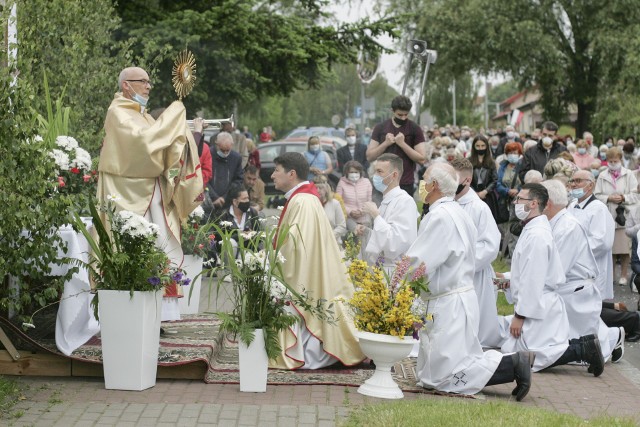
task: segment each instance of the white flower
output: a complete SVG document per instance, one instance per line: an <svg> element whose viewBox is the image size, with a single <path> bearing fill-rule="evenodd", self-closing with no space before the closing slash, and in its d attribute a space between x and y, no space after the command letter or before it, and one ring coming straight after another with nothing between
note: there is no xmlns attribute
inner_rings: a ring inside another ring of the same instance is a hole
<svg viewBox="0 0 640 427"><path fill-rule="evenodd" d="M229 227L233 226L233 223L229 221L221 221L220 224L220 226L225 227Z"/></svg>
<svg viewBox="0 0 640 427"><path fill-rule="evenodd" d="M70 168L69 161L70 163L69 155L63 151L58 149L54 149L48 154L53 158L58 169L63 170L69 170Z"/></svg>
<svg viewBox="0 0 640 427"><path fill-rule="evenodd" d="M127 234L136 237L157 237L159 227L155 224L151 223L141 216L129 211L123 210L114 215L114 220L113 229L121 234Z"/></svg>
<svg viewBox="0 0 640 427"><path fill-rule="evenodd" d="M205 213L202 207L200 205L193 210L189 216L191 218L195 218L200 219L204 217Z"/></svg>
<svg viewBox="0 0 640 427"><path fill-rule="evenodd" d="M282 211L284 208L284 206L279 206L276 208L280 211Z"/></svg>
<svg viewBox="0 0 640 427"><path fill-rule="evenodd" d="M277 262L281 264L285 262L286 260L286 259L279 251L277 254Z"/></svg>
<svg viewBox="0 0 640 427"><path fill-rule="evenodd" d="M269 286L269 291L271 296L276 299L285 300L290 298L289 290L287 289L285 285L281 283L278 279L272 277L271 282Z"/></svg>
<svg viewBox="0 0 640 427"><path fill-rule="evenodd" d="M121 198L114 194L111 194L107 195L107 200L111 202L115 202L121 200L119 199Z"/></svg>
<svg viewBox="0 0 640 427"><path fill-rule="evenodd" d="M70 162L71 167L75 167L82 170L91 170L92 162L90 154L84 149L78 147L75 150L75 158Z"/></svg>
<svg viewBox="0 0 640 427"><path fill-rule="evenodd" d="M420 318L421 318L426 315L427 306L425 302L419 297L416 297L413 302L410 310L412 314Z"/></svg>
<svg viewBox="0 0 640 427"><path fill-rule="evenodd" d="M22 323L22 327L25 328L34 328L35 330L35 325L31 323Z"/></svg>
<svg viewBox="0 0 640 427"><path fill-rule="evenodd" d="M78 143L76 139L75 141L75 138L68 136L58 136L56 139L56 143L59 147L63 148L67 151L78 148Z"/></svg>
<svg viewBox="0 0 640 427"><path fill-rule="evenodd" d="M242 233L241 231L241 236L245 239L250 239L256 235L258 233L255 231L243 231Z"/></svg>
<svg viewBox="0 0 640 427"><path fill-rule="evenodd" d="M263 224L268 220L265 218L258 218L258 221Z"/></svg>

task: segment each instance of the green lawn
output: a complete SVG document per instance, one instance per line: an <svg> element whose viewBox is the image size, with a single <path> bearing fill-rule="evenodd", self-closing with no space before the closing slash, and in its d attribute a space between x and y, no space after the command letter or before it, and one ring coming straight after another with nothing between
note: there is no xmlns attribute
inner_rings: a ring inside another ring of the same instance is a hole
<svg viewBox="0 0 640 427"><path fill-rule="evenodd" d="M636 426L635 422L630 419L604 416L586 421L576 416L563 414L536 408L525 407L515 403L489 402L481 402L464 399L438 399L430 400L403 401L365 405L355 409L349 417L341 425L347 427L365 426L370 427L382 427L443 426L466 426L517 427L560 426L595 426L599 427L620 426Z"/></svg>
<svg viewBox="0 0 640 427"><path fill-rule="evenodd" d="M497 309L499 315L509 315L513 314L514 310L512 305L508 303L503 292L499 292L497 300ZM502 257L498 257L492 264L494 271L503 273L510 270L510 266Z"/></svg>

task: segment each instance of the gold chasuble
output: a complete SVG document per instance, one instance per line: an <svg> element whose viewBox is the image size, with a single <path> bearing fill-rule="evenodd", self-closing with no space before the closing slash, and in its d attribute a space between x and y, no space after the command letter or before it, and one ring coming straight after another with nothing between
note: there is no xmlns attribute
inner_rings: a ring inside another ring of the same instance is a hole
<svg viewBox="0 0 640 427"><path fill-rule="evenodd" d="M173 102L156 121L146 112L142 112L139 104L117 92L108 110L104 126L106 133L100 156L98 169L99 174L97 198L103 204L110 195L117 197L115 201L116 211L127 210L143 216L149 211L155 188L160 190L161 204L166 226L179 243L181 239L181 223L201 202L197 201L203 190L202 176L196 146L191 133L186 124L186 113L184 105L179 101ZM105 214L101 212L101 218L109 233L108 221Z"/></svg>
<svg viewBox="0 0 640 427"><path fill-rule="evenodd" d="M288 238L280 250L286 260L283 264L284 277L289 285L298 291L307 291L309 296L315 300L323 298L330 303L336 298L350 299L354 291L330 224L318 197L312 194L302 192L292 194L283 213L281 224L289 226ZM321 321L296 306L296 310L304 318L300 324L281 332L278 337L283 352L274 360L270 361L270 368L295 369L312 365L308 359L310 355L305 353L300 332L303 328L322 343L323 350L347 366L358 364L365 358L355 337L355 329L352 317L342 302L334 302L336 322L332 324Z"/></svg>

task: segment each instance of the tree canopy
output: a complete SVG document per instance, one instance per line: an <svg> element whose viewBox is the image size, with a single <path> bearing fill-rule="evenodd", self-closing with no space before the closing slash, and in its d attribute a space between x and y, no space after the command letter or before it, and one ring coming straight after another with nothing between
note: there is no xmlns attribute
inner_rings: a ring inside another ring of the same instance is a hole
<svg viewBox="0 0 640 427"><path fill-rule="evenodd" d="M541 102L547 119L563 122L569 103L578 107L577 130L581 132L590 128L604 90L609 91L625 68L620 67L627 59L632 43L619 41L638 38L637 25L640 9L634 0L622 0L617 2L554 0L513 0L505 3L492 0L391 0L391 7L396 13L418 17L407 33L428 41L430 47L439 51L438 68L457 77L472 70L482 75L491 72L503 72L511 74L522 89L537 84L542 94Z"/></svg>

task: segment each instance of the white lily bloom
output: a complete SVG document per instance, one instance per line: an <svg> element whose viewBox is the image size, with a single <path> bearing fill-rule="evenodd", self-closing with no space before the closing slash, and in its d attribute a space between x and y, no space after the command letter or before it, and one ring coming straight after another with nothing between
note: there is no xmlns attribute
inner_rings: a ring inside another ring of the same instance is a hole
<svg viewBox="0 0 640 427"><path fill-rule="evenodd" d="M205 214L204 210L200 205L193 210L189 216L191 218L195 218L199 219L203 218Z"/></svg>
<svg viewBox="0 0 640 427"><path fill-rule="evenodd" d="M220 226L225 227L229 227L233 226L233 223L229 221L221 221L220 224Z"/></svg>

